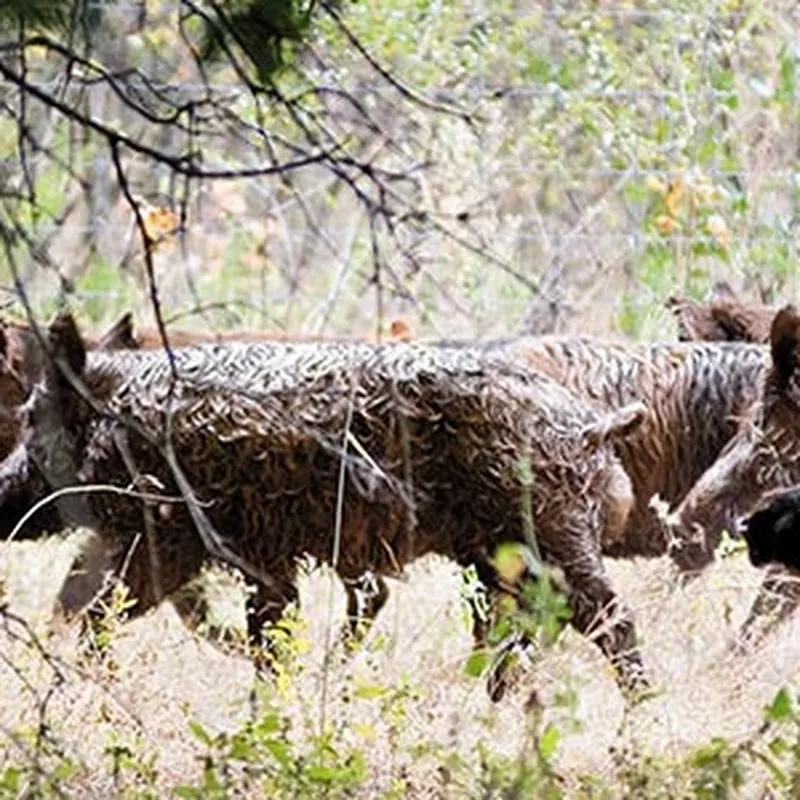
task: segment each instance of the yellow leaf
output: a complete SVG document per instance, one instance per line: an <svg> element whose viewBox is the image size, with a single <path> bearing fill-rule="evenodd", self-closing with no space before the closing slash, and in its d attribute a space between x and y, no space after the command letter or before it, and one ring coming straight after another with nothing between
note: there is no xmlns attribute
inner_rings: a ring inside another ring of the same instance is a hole
<svg viewBox="0 0 800 800"><path fill-rule="evenodd" d="M678 216L678 207L684 193L684 187L681 179L674 179L670 181L665 198L665 204L670 216L674 217Z"/></svg>
<svg viewBox="0 0 800 800"><path fill-rule="evenodd" d="M390 326L390 335L392 339L403 342L410 342L412 338L410 327L403 319L398 318L392 320Z"/></svg>
<svg viewBox="0 0 800 800"><path fill-rule="evenodd" d="M667 187L661 179L654 175L649 175L645 182L645 188L654 193L664 196L667 191Z"/></svg>
<svg viewBox="0 0 800 800"><path fill-rule="evenodd" d="M522 575L525 569L525 562L523 554L519 551L518 546L512 545L499 547L494 560L494 565L497 572L504 581L510 584L516 583Z"/></svg>
<svg viewBox="0 0 800 800"><path fill-rule="evenodd" d="M706 227L709 233L714 236L718 243L723 247L727 248L730 241L730 231L724 218L718 214L714 214L709 217L706 223Z"/></svg>
<svg viewBox="0 0 800 800"><path fill-rule="evenodd" d="M365 723L354 723L352 727L354 733L367 741L373 741L375 738L375 731L372 725Z"/></svg>
<svg viewBox="0 0 800 800"><path fill-rule="evenodd" d="M693 196L697 203L701 205L710 203L714 200L716 193L716 189L711 183L701 183L693 188Z"/></svg>
<svg viewBox="0 0 800 800"><path fill-rule="evenodd" d="M514 614L518 609L518 604L516 598L509 594L502 594L497 598L496 603L497 611L500 616ZM506 579L510 584L511 580Z"/></svg>

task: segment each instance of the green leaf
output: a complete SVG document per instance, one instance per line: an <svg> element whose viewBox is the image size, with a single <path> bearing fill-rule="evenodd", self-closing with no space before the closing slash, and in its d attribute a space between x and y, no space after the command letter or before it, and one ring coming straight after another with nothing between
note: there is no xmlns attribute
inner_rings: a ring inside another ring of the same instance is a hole
<svg viewBox="0 0 800 800"><path fill-rule="evenodd" d="M73 762L66 758L63 758L53 770L51 774L51 777L58 781L67 781L78 773L78 768Z"/></svg>
<svg viewBox="0 0 800 800"><path fill-rule="evenodd" d="M229 756L232 760L236 760L249 763L255 760L256 751L251 741L247 738L238 735L233 738L229 752Z"/></svg>
<svg viewBox="0 0 800 800"><path fill-rule="evenodd" d="M490 662L490 654L485 651L479 651L471 654L467 660L464 667L464 674L469 677L474 678L480 678L484 673Z"/></svg>
<svg viewBox="0 0 800 800"><path fill-rule="evenodd" d="M198 800L203 797L203 791L197 788L188 786L179 786L174 789L175 795L183 800Z"/></svg>
<svg viewBox="0 0 800 800"><path fill-rule="evenodd" d="M498 546L494 560L494 566L499 576L505 581L512 584L517 581L524 567L524 554L522 545L515 543L508 543Z"/></svg>
<svg viewBox="0 0 800 800"><path fill-rule="evenodd" d="M528 57L523 69L523 76L535 83L543 84L550 80L551 74L551 67L550 62L547 58L532 52Z"/></svg>
<svg viewBox="0 0 800 800"><path fill-rule="evenodd" d="M729 69L715 69L711 75L711 82L714 89L721 92L734 90L736 85L734 70Z"/></svg>
<svg viewBox="0 0 800 800"><path fill-rule="evenodd" d="M330 783L334 781L338 775L338 771L332 768L318 765L309 767L306 772L309 779L315 782L322 783Z"/></svg>
<svg viewBox="0 0 800 800"><path fill-rule="evenodd" d="M766 754L758 750L753 750L751 754L768 768L777 784L781 786L786 786L789 782L789 778L787 774L773 758Z"/></svg>
<svg viewBox="0 0 800 800"><path fill-rule="evenodd" d="M5 771L0 779L0 788L16 795L19 791L21 772L19 768L13 767L8 767Z"/></svg>
<svg viewBox="0 0 800 800"><path fill-rule="evenodd" d="M207 747L213 747L213 739L201 724L195 721L189 721L188 726L190 731L194 737Z"/></svg>
<svg viewBox="0 0 800 800"><path fill-rule="evenodd" d="M793 53L784 50L780 58L779 84L776 94L776 99L783 103L791 103L795 97L796 89L796 60Z"/></svg>
<svg viewBox="0 0 800 800"><path fill-rule="evenodd" d="M504 615L495 623L489 632L488 639L490 644L494 645L498 644L504 640L514 631L515 623L513 619L508 615Z"/></svg>
<svg viewBox="0 0 800 800"><path fill-rule="evenodd" d="M777 736L768 743L768 749L775 757L781 757L790 750L790 745L783 737Z"/></svg>
<svg viewBox="0 0 800 800"><path fill-rule="evenodd" d="M785 687L780 689L774 698L771 704L765 711L765 719L771 722L777 722L791 717L793 710L793 704L790 696Z"/></svg>
<svg viewBox="0 0 800 800"><path fill-rule="evenodd" d="M699 163L706 164L712 160L715 156L719 145L719 140L715 130L708 128L703 136L697 151L696 157Z"/></svg>
<svg viewBox="0 0 800 800"><path fill-rule="evenodd" d="M271 713L264 716L258 723L255 728L255 733L260 736L263 735L269 735L281 730L282 724L282 720L279 714L275 713Z"/></svg>
<svg viewBox="0 0 800 800"><path fill-rule="evenodd" d="M291 754L289 746L286 742L274 739L266 741L265 746L273 756L282 766L287 767L291 766Z"/></svg>
<svg viewBox="0 0 800 800"><path fill-rule="evenodd" d="M739 98L737 94L732 93L724 97L723 102L724 105L731 110L736 110L739 106Z"/></svg>
<svg viewBox="0 0 800 800"><path fill-rule="evenodd" d="M361 699L375 699L384 697L388 691L385 687L377 684L361 684L354 690L354 696Z"/></svg>
<svg viewBox="0 0 800 800"><path fill-rule="evenodd" d="M539 751L542 757L547 760L553 757L560 741L560 730L551 724L547 724L539 740Z"/></svg>

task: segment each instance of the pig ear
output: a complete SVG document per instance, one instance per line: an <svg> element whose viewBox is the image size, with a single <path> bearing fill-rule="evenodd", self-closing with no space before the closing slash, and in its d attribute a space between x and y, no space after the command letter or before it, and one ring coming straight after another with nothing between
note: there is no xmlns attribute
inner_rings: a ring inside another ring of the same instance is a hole
<svg viewBox="0 0 800 800"><path fill-rule="evenodd" d="M677 323L679 341L683 342L700 340L704 338L701 331L703 324L703 318L707 313L707 309L691 300L675 296L671 296L667 301L666 306L672 313Z"/></svg>
<svg viewBox="0 0 800 800"><path fill-rule="evenodd" d="M97 343L97 349L102 350L138 349L139 344L135 337L132 313L127 311L108 331L106 331Z"/></svg>
<svg viewBox="0 0 800 800"><path fill-rule="evenodd" d="M49 325L47 335L50 352L54 361L64 363L77 376L83 372L86 358L86 348L72 315L68 312L62 312Z"/></svg>
<svg viewBox="0 0 800 800"><path fill-rule="evenodd" d="M668 305L677 321L680 341L759 341L758 319L733 300L719 297L704 305L688 300L671 298Z"/></svg>
<svg viewBox="0 0 800 800"><path fill-rule="evenodd" d="M797 366L798 350L800 343L800 319L793 305L788 305L780 310L773 319L770 335L770 342L774 373L778 381L779 388L785 389L794 375Z"/></svg>
<svg viewBox="0 0 800 800"><path fill-rule="evenodd" d="M613 443L624 439L636 431L646 419L648 412L647 406L640 402L634 402L605 415L596 423L585 431L586 439L590 446L597 447L607 443Z"/></svg>

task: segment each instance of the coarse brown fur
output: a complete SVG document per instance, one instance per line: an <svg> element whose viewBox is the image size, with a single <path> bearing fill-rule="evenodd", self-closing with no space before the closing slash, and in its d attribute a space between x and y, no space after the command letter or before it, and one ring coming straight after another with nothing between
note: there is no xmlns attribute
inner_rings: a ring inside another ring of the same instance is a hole
<svg viewBox="0 0 800 800"><path fill-rule="evenodd" d="M735 533L739 517L770 490L800 480L800 441L796 433L800 421L799 322L790 308L777 315L771 329L770 346L741 343L698 343L613 346L588 340L517 340L503 345L583 399L593 399L606 410L637 399L646 405L649 413L643 425L615 446L633 487L635 500L623 539L604 547L604 555L661 555L666 549L684 575L696 575L711 562L724 530ZM738 635L737 648L747 648L800 605L800 572L781 565L771 566ZM672 510L665 525L648 504L657 492Z"/></svg>
<svg viewBox="0 0 800 800"><path fill-rule="evenodd" d="M633 485L634 503L623 537L604 546L604 554L619 557L664 555L669 548L671 532L650 506L655 494L675 509L706 469L710 467L737 430L738 418L754 400L769 359L766 347L736 343L635 344L603 342L589 338L524 337L488 345L489 351L515 359L552 378L582 401L589 401L606 412L633 402L642 402L648 410L643 424L616 445L617 454ZM678 540L671 554L681 569L700 569L714 557L706 551L689 554Z"/></svg>
<svg viewBox="0 0 800 800"><path fill-rule="evenodd" d="M619 409L631 402L643 402L649 410L644 423L629 436L622 438L616 448L625 472L634 490L629 507L616 506L627 523L607 526L602 544L603 553L614 557L659 556L669 551L681 570L698 572L710 562L724 526L708 529L708 539L695 537L693 529L669 528L650 505L656 494L672 508L676 509L699 477L710 467L736 430L739 417L756 397L758 382L769 360L765 349L746 345L696 344L635 344L606 342L584 337L539 337L527 336L481 344L492 355L523 362L525 366L550 376L582 401L588 400L604 412ZM379 595L362 613L366 620L375 615L389 594L385 584L378 578ZM354 588L348 586L349 617L356 617L357 600ZM438 342L438 346L470 347L470 342Z"/></svg>
<svg viewBox="0 0 800 800"><path fill-rule="evenodd" d="M0 460L10 453L19 435L19 420L15 411L25 402L34 383L41 377L47 358L42 342L30 326L3 321L0 325L0 438ZM103 334L87 337L86 348L112 351L130 349L153 349L162 347L165 341L157 328L135 330L132 313L127 312ZM220 332L216 331L199 332L170 327L166 330L168 347L181 347L208 342L245 341L332 341L328 337L290 335L278 332L250 330ZM362 620L368 623L388 600L388 589L379 577L374 591L363 591L363 580L345 582L348 616L348 632L364 634L367 625L358 625ZM206 617L207 605L202 586L193 584L172 600L181 617L190 628L195 629ZM411 337L410 327L403 320L394 319L390 327L390 338L407 342ZM219 639L219 632L211 630L212 639Z"/></svg>
<svg viewBox="0 0 800 800"><path fill-rule="evenodd" d="M766 306L741 303L727 285L721 285L707 304L672 298L668 304L676 315L680 337L686 340L713 340L746 341L768 344L771 338L773 322L776 318L777 310ZM738 506L725 492L719 493L715 489L716 475L725 474L727 467L727 458L715 466L708 479L702 483L675 516L678 529L687 543L684 549L684 558L691 562L714 547L719 540L719 532L709 540L703 531L728 529ZM790 563L778 560L783 566L774 566L769 569L758 595L742 627L739 645L745 645L757 638L756 625L764 619L767 628L790 614L800 601L800 570L782 568L794 566ZM735 481L730 484L731 495L736 495L744 481ZM691 528L696 528L701 535L691 536Z"/></svg>
<svg viewBox="0 0 800 800"><path fill-rule="evenodd" d="M633 489L633 502L620 536L604 536L602 554L614 557L658 557L668 553L682 572L694 575L710 564L724 528L731 529L734 519L725 514L693 517L690 524L680 525L679 509L695 483L714 463L738 429L739 420L757 397L759 384L769 365L769 348L747 343L614 343L587 337L527 336L482 343L484 351L551 377L581 402L589 402L601 412L613 411L633 402L642 402L648 410L644 422L614 446ZM671 527L650 503L658 495L673 512ZM459 341L437 343L442 347L468 347L476 345Z"/></svg>
<svg viewBox="0 0 800 800"><path fill-rule="evenodd" d="M85 386L91 406L60 373L50 369L31 397L20 444L0 472L8 476L0 510L0 535L7 536L19 520L19 497L26 505L41 499L51 487L113 485L184 498L184 503L163 499L170 513L153 514L153 503L118 492L103 491L64 495L55 502L63 518L92 526L99 534L98 546L84 556L83 570L71 573L59 596L67 614L81 609L101 586L102 567L125 568L140 614L193 579L209 553L209 531L216 531L225 550L212 553L245 567L261 584L265 620L273 619L295 595L297 559L305 554L332 565L343 578L356 578L368 571L389 576L427 552L486 567L497 545L506 540L525 542L525 515L530 513L541 556L562 568L568 586L573 625L592 636L616 665L626 687L643 679L632 619L616 598L599 557L603 526L620 517L614 487L621 469L608 443L630 432L641 408L624 409L616 426L578 402L549 379L471 348L329 343L207 345L173 351L179 377L174 382L169 360L162 351L85 352L70 317L51 324L52 349ZM168 418L173 459L158 443ZM39 528L54 511L52 505L26 523ZM149 533L136 548L143 527ZM187 501L189 486L197 502Z"/></svg>
<svg viewBox="0 0 800 800"><path fill-rule="evenodd" d="M637 400L649 407L645 424L617 444L617 453L633 487L630 514L624 503L617 504L619 519L605 528L602 544L603 554L619 557L663 555L667 550L681 570L695 574L710 563L723 530L733 528L733 509L712 500L697 504L694 497L683 503L693 485L714 462L737 429L738 421L757 394L759 384L770 362L767 348L744 344L701 343L680 345L609 343L587 338L523 337L483 344L490 354L522 362L529 368L548 374L582 401L588 400L605 412ZM368 620L376 614L389 593L380 576L375 582L378 591L361 613ZM651 507L653 495L659 495L674 511L670 529ZM353 585L346 583L350 619L358 617L358 596ZM471 346L463 342L440 343L441 347ZM627 487L627 477L618 479ZM620 519L628 519L621 528Z"/></svg>
<svg viewBox="0 0 800 800"><path fill-rule="evenodd" d="M799 360L797 343L799 336L793 315L783 311L775 320L770 347L745 343L708 343L611 345L585 340L552 339L510 342L503 345L583 399L594 399L601 408L610 409L637 400L645 404L649 412L642 426L616 445L617 454L632 483L635 500L623 538L603 548L604 554L615 556L660 555L667 551L684 575L696 575L712 562L723 531L736 532L738 518L769 489L794 479L790 463L782 473L780 452L800 446L791 426L800 422L786 396L778 392L781 379L789 386L800 381L794 370ZM776 565L770 569L740 631L737 646L746 647L790 613L800 602L800 574ZM650 507L650 498L656 493L667 502L671 512L666 525ZM757 433L765 406L770 421L763 435ZM772 444L765 448L753 447L754 437L762 437ZM755 405L764 385L764 402Z"/></svg>

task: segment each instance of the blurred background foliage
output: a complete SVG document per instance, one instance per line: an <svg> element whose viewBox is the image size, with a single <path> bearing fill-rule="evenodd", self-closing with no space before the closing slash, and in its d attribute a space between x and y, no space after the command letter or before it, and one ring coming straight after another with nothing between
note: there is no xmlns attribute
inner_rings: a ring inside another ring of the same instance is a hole
<svg viewBox="0 0 800 800"><path fill-rule="evenodd" d="M4 1L2 69L16 77L1 90L0 157L7 248L36 311L48 312L64 290L97 322L132 305L144 319L150 314L143 238L151 243L151 266L167 316L203 314L215 327L243 323L302 332L385 332L388 319L401 316L421 335L490 335L523 330L615 332L644 337L659 335L671 324L662 303L673 292L701 298L722 277L747 296L768 301L794 296L798 215L798 12L794 3L739 0L595 3L467 2L396 0L337 4L268 0L210 3L169 0ZM114 164L112 141L119 131L135 144L118 146L121 164ZM14 297L9 264L0 279Z"/></svg>

